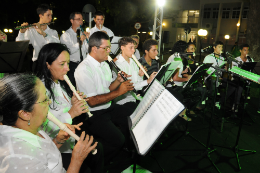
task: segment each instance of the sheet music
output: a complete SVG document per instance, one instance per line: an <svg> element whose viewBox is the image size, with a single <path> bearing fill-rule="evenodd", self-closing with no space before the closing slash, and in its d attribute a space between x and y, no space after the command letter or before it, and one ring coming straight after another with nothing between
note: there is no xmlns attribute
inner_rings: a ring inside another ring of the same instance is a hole
<svg viewBox="0 0 260 173"><path fill-rule="evenodd" d="M151 147L161 134L163 131L171 121L174 118L184 109L184 105L177 100L168 90L163 90L162 94L161 94L151 106L142 118L136 125L132 130L136 140L140 154L145 154Z"/></svg>
<svg viewBox="0 0 260 173"><path fill-rule="evenodd" d="M157 96L158 94L164 90L164 87L157 81L159 80L155 80L153 84L148 90L142 100L139 104L135 111L134 112L130 117L132 121L132 126L137 123L137 122L143 114L148 108Z"/></svg>
<svg viewBox="0 0 260 173"><path fill-rule="evenodd" d="M121 37L113 36L111 43L111 49L110 49L113 54L117 54L115 53L118 51L119 47L118 42L120 38L123 38Z"/></svg>

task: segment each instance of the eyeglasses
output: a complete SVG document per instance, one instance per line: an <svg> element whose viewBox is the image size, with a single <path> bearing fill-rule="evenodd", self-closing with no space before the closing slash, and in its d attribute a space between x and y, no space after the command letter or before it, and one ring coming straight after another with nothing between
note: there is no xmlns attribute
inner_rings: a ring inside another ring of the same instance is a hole
<svg viewBox="0 0 260 173"><path fill-rule="evenodd" d="M81 18L77 18L79 19L72 19L75 20L83 21L83 19Z"/></svg>
<svg viewBox="0 0 260 173"><path fill-rule="evenodd" d="M47 96L48 97L44 100L40 102L36 102L35 104L43 103L47 102L48 104L50 101L49 97Z"/></svg>
<svg viewBox="0 0 260 173"><path fill-rule="evenodd" d="M110 50L111 50L111 46L105 47L96 46L97 48L101 48L107 51Z"/></svg>

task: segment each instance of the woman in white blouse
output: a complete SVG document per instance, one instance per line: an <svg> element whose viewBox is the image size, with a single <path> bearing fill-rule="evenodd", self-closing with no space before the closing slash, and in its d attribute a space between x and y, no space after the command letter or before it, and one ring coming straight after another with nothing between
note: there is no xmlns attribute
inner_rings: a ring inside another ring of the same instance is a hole
<svg viewBox="0 0 260 173"><path fill-rule="evenodd" d="M52 114L63 123L72 124L73 119L80 116L85 118L88 110L88 106L84 105L86 104L84 100L78 100L72 92L67 84L64 80L64 75L69 71L69 67L70 57L69 50L66 45L58 43L50 43L45 45L44 45L39 54L38 61L37 71L37 75L43 82L47 90L47 93L52 102L49 106ZM92 173L98 172L96 173L102 172L103 166L103 149L100 143L97 147L98 151L96 155L91 155L85 160L83 165L86 169L90 168ZM67 169L66 165L69 165L72 155L72 149L75 144L75 139L70 137L63 145L60 149L62 156L63 163L66 163L64 168ZM59 127L53 123L49 121L44 125L44 131L53 139L57 134ZM82 93L79 95L83 96L85 100L87 100L85 95L84 97ZM82 125L81 122L78 126Z"/></svg>
<svg viewBox="0 0 260 173"><path fill-rule="evenodd" d="M43 83L35 76L27 74L12 74L0 79L0 116L2 116L2 125L0 125L0 173L13 173L20 172L27 173L32 172L43 173L61 173L66 172L63 166L60 153L58 149L62 146L62 141L68 140L69 136L65 131L59 131L57 135L53 140L43 131L39 130L41 125L46 121L47 115L49 108L50 101L46 93L46 89ZM92 150L96 147L97 143L92 146L91 145L93 141L93 137L86 136L86 140L84 140L85 132L83 132L77 145L75 145L72 155L73 156L67 172L72 173L79 172L81 165L91 150ZM70 128L74 131L73 126L67 125Z"/></svg>

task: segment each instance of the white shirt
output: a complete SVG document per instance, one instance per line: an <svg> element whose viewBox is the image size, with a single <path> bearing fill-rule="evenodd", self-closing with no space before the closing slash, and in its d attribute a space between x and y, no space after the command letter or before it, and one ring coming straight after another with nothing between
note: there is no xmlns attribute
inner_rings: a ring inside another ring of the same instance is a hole
<svg viewBox="0 0 260 173"><path fill-rule="evenodd" d="M143 76L139 76L139 68L136 64L132 58L130 58L130 63L127 62L121 54L118 56L118 60L115 63L119 68L127 74L132 76L127 79L131 79L132 84L133 82L134 88L137 90L141 90L144 86L148 85L147 80L143 80ZM135 94L131 91L128 91L128 92L114 99L116 103L117 104L122 105L128 102L136 102L136 99L138 99ZM114 68L113 70L113 80L116 80L117 76L117 72Z"/></svg>
<svg viewBox="0 0 260 173"><path fill-rule="evenodd" d="M226 60L225 62L223 57L220 57L218 58L214 56L214 53L207 55L204 59L203 63L213 63L212 66L217 66L222 67L225 63L226 65ZM215 70L214 68L210 67L207 71L208 74L210 74L214 72ZM212 75L215 76L215 75L216 74Z"/></svg>
<svg viewBox="0 0 260 173"><path fill-rule="evenodd" d="M34 48L32 61L36 61L38 58L39 53L41 49L45 44L52 43L57 43L61 42L59 40L58 34L56 30L51 29L47 26L46 30L43 31L47 34L47 37L45 37L37 32L35 28L30 27L25 33L21 33L20 30L18 36L16 37L16 41L22 41L27 40L31 41L29 43L30 45L31 43Z"/></svg>
<svg viewBox="0 0 260 173"><path fill-rule="evenodd" d="M112 82L112 74L111 70L109 66L106 62L102 62L100 63L88 54L86 58L79 64L75 71L74 76L76 81L77 87L77 89L87 95L87 97L90 97L98 95L105 94L109 93L110 91L109 87ZM111 104L111 101L108 102L94 107L89 106L89 110L91 111L95 111L109 108Z"/></svg>
<svg viewBox="0 0 260 173"><path fill-rule="evenodd" d="M66 45L69 48L70 52L70 61L75 62L80 62L80 56L79 43L77 41L77 33L75 33L71 26L66 32L61 35L60 40L61 43ZM81 46L82 53L83 59L87 57L86 56L88 51L88 45L86 40L84 40L82 45ZM82 35L82 32L80 32L80 35Z"/></svg>
<svg viewBox="0 0 260 173"><path fill-rule="evenodd" d="M63 166L60 152L49 136L44 132L40 130L39 133L45 138L42 138L27 131L18 128L14 128L10 126L0 125L0 173L15 173L19 172L26 173L64 173L66 172Z"/></svg>
<svg viewBox="0 0 260 173"><path fill-rule="evenodd" d="M183 66L183 65L181 57L176 57L174 53L173 55L171 55L168 59L166 63L169 63L175 61L180 61L182 62L178 65L179 71L178 77L182 78ZM184 82L180 82L174 81L174 84L178 86L183 86L184 84Z"/></svg>
<svg viewBox="0 0 260 173"><path fill-rule="evenodd" d="M139 50L137 49L135 49L135 55L138 60L141 58L140 55Z"/></svg>
<svg viewBox="0 0 260 173"><path fill-rule="evenodd" d="M60 83L56 84L55 82L52 86L52 90L55 96L55 100L51 99L52 102L49 107L50 107L49 111L59 120L63 123L65 123L72 124L72 120L71 116L68 112L72 106L71 103L71 99L63 89L61 88ZM44 121L43 128L43 129L52 139L56 137L60 129L57 125L47 119L45 123ZM72 137L70 137L59 149L61 153L72 153L72 148L74 147L75 143L75 139ZM47 93L50 98L50 93L48 89L47 92ZM67 99L67 100L63 97L65 96Z"/></svg>
<svg viewBox="0 0 260 173"><path fill-rule="evenodd" d="M235 57L236 60L242 62L243 65L244 61L242 60L240 56L239 55L236 59ZM238 64L236 62L232 62L232 66L237 66L238 68ZM252 62L254 62L254 61L251 57ZM249 62L248 58L246 61L247 62Z"/></svg>
<svg viewBox="0 0 260 173"><path fill-rule="evenodd" d="M96 27L96 24L95 27L91 28L90 31L90 36L94 33L98 31L106 31L107 35L110 37L114 36L114 33L108 28L104 26L102 26L101 30Z"/></svg>

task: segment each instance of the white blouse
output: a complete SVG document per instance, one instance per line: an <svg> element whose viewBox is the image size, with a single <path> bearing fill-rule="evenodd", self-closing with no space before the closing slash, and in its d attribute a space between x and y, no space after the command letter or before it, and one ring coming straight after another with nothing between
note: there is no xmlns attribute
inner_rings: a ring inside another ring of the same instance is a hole
<svg viewBox="0 0 260 173"><path fill-rule="evenodd" d="M40 130L39 133L45 138L42 138L27 131L18 128L14 128L10 126L0 125L0 173L15 173L19 172L26 173L64 173L66 172L63 166L60 152L59 151L56 146L50 138L46 133Z"/></svg>
<svg viewBox="0 0 260 173"><path fill-rule="evenodd" d="M63 89L61 88L60 83L56 84L55 82L52 86L52 90L55 96L55 100L51 99L52 102L49 107L50 107L49 111L59 120L63 123L65 123L72 124L72 120L71 116L68 112L71 108L72 107L71 103L71 99ZM52 122L48 120L45 120L47 121L43 124L43 128L42 128L52 139L56 137L60 129L57 125ZM75 143L75 139L71 137L64 143L60 149L59 149L61 153L72 153L72 148L74 147ZM50 93L47 89L47 93L50 98ZM67 100L63 97L65 96L67 99Z"/></svg>

